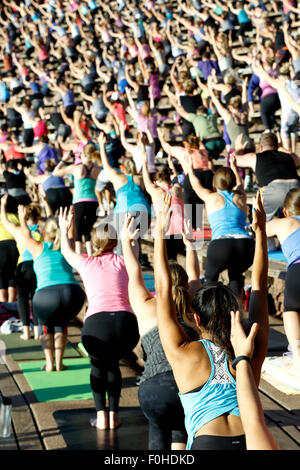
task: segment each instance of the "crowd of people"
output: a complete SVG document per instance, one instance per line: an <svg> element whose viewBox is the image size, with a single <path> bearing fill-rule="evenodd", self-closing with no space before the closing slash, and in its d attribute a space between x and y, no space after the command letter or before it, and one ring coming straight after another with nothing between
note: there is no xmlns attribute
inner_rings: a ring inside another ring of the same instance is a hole
<svg viewBox="0 0 300 470"><path fill-rule="evenodd" d="M149 425L149 450L187 449L272 449L278 448L266 426L257 388L268 346L268 251L281 249L287 260L284 299L283 325L292 354L291 368L300 368L300 183L297 150L300 109L300 46L298 30L299 8L295 0L258 1L202 0L117 0L109 3L104 0L3 0L0 9L0 142L1 157L0 302L16 302L23 327L22 340L40 339L45 356L45 372L62 371L68 323L84 309L82 340L91 362L90 383L97 413L89 424L99 429L116 429L121 425L119 406L122 384L119 361L132 352L140 341L144 354L144 370L139 383L139 403ZM202 273L196 249L206 222L211 232ZM150 263L141 242L146 235L154 239L154 267ZM155 291L147 289L142 268L154 269ZM250 302L246 309L244 282L247 269L252 271ZM252 208L247 193L249 189L258 193ZM221 273L228 272L228 283L219 282Z"/></svg>

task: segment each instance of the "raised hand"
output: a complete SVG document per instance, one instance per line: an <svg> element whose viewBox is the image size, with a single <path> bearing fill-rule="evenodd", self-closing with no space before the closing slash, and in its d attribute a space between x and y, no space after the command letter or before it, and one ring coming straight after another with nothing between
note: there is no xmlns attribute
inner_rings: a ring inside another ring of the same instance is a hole
<svg viewBox="0 0 300 470"><path fill-rule="evenodd" d="M247 336L240 320L240 311L230 311L231 319L231 335L230 337L232 346L236 357L241 356L247 356L251 358L253 354L254 348L254 341L259 327L258 323L253 323L249 335Z"/></svg>
<svg viewBox="0 0 300 470"><path fill-rule="evenodd" d="M71 225L73 217L73 212L70 208L70 211L67 207L65 208L60 207L58 221L61 232L66 233L69 229Z"/></svg>
<svg viewBox="0 0 300 470"><path fill-rule="evenodd" d="M254 205L253 209L252 228L254 232L259 231L257 230L264 231L265 231L266 225L266 216L265 212L261 195L259 191L258 190L256 197L255 205Z"/></svg>

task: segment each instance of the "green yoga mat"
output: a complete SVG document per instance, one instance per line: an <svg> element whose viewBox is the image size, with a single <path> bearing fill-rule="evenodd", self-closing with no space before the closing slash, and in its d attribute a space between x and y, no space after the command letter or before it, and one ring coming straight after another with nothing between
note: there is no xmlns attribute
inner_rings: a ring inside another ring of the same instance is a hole
<svg viewBox="0 0 300 470"><path fill-rule="evenodd" d="M66 370L58 372L46 372L41 370L46 361L19 362L19 365L38 402L52 402L61 401L88 400L93 398L90 386L90 361L86 358L76 358L72 359L65 359L63 363L67 366Z"/></svg>
<svg viewBox="0 0 300 470"><path fill-rule="evenodd" d="M32 339L27 341L20 339L20 333L15 332L7 335L0 333L0 339L5 343L6 347L6 353L10 355L15 361L38 360L44 358L44 354L41 345L40 341ZM70 342L67 342L66 348L64 353L64 357L81 357L80 352L75 349Z"/></svg>

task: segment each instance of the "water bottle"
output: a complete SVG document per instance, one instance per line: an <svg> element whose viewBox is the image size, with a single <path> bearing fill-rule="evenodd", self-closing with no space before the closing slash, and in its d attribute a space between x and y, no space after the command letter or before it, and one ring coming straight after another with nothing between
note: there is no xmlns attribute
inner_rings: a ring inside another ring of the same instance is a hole
<svg viewBox="0 0 300 470"><path fill-rule="evenodd" d="M12 403L10 398L6 397L3 396L1 392L0 393L0 438L5 438L10 437L11 431L11 415Z"/></svg>

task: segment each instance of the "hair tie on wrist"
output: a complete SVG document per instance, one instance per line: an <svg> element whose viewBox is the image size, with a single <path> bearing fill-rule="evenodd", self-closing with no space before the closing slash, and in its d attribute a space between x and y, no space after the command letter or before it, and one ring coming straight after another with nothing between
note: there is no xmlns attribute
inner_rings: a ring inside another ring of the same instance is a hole
<svg viewBox="0 0 300 470"><path fill-rule="evenodd" d="M246 356L242 355L237 357L232 361L232 366L234 370L236 370L236 366L241 360L245 360L252 366L251 360L249 356Z"/></svg>

